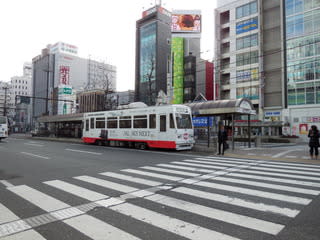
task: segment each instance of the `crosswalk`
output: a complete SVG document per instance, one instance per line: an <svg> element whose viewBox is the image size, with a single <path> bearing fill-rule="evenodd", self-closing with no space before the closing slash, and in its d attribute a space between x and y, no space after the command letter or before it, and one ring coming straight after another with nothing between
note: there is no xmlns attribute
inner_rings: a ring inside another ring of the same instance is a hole
<svg viewBox="0 0 320 240"><path fill-rule="evenodd" d="M4 203L0 202L0 240L27 239L55 239L54 234L46 234L41 227L46 226L50 229L50 225L58 222L89 239L156 239L155 234L165 234L165 239L217 239L221 240L246 239L250 236L259 239L269 236L277 236L286 226L293 219L320 194L320 166L316 165L232 158L204 157L195 157L179 161L143 166L136 169L123 169L117 172L101 172L93 176L86 175L78 176L68 179L56 179L45 181L35 186L22 185L16 186L7 186L6 191L23 201L40 209L44 213L33 217L25 216L15 209L11 209ZM82 204L74 204L76 199L81 199Z"/></svg>

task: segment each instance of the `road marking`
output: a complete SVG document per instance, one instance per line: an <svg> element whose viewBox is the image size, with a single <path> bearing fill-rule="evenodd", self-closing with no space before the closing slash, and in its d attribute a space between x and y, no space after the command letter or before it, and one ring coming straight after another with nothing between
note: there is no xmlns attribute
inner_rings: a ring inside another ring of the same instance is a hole
<svg viewBox="0 0 320 240"><path fill-rule="evenodd" d="M21 232L1 238L1 240L24 240L28 239L37 240L47 240L43 237L37 232L33 230L29 230L25 229L26 231ZM0 235L1 237L1 233Z"/></svg>
<svg viewBox="0 0 320 240"><path fill-rule="evenodd" d="M53 181L49 181L43 182L46 184L59 189L67 192L74 195L79 196L90 201L94 201L107 198L110 197L103 194L84 188L59 180L51 180Z"/></svg>
<svg viewBox="0 0 320 240"><path fill-rule="evenodd" d="M125 215L147 223L152 225L174 233L189 239L193 239L210 240L214 239L225 240L236 240L237 238L211 230L177 219L155 212L150 210L127 203L122 204L114 206L109 208Z"/></svg>
<svg viewBox="0 0 320 240"><path fill-rule="evenodd" d="M295 180L288 179L282 178L265 177L261 176L251 175L247 173L246 174L236 173L229 173L228 176L232 176L244 178L254 179L270 181L276 182L287 183L291 184L307 186L312 187L320 187L320 183L311 182Z"/></svg>
<svg viewBox="0 0 320 240"><path fill-rule="evenodd" d="M157 164L157 166L163 167L167 167L177 169L188 170L197 172L206 173L210 173L213 171L211 170L204 169L191 167L178 166L170 164Z"/></svg>
<svg viewBox="0 0 320 240"><path fill-rule="evenodd" d="M104 222L91 216L87 215L84 215L76 217L63 221L66 223L70 226L81 232L92 239L106 239L132 240L136 240L140 239L136 237L111 225Z"/></svg>
<svg viewBox="0 0 320 240"><path fill-rule="evenodd" d="M32 146L43 147L44 145L32 143L24 143L24 145L28 145Z"/></svg>
<svg viewBox="0 0 320 240"><path fill-rule="evenodd" d="M251 209L258 211L269 212L293 218L294 217L299 213L299 210L286 208L276 207L278 206L269 205L261 203L257 203L243 199L240 198L230 197L226 195L211 193L203 191L195 190L190 188L184 187L180 187L172 189L172 191L187 195L194 196L205 199L213 201L221 202L223 203Z"/></svg>
<svg viewBox="0 0 320 240"><path fill-rule="evenodd" d="M19 217L18 217L12 212L10 210L0 203L0 224L2 224L8 222L14 221L19 219Z"/></svg>
<svg viewBox="0 0 320 240"><path fill-rule="evenodd" d="M232 178L222 177L217 177L213 180L217 180L226 182L243 184L251 186L256 186L266 188L275 189L283 191L293 192L303 194L315 195L315 196L319 195L320 191L313 190L302 188L285 186L283 185L272 184L245 180Z"/></svg>
<svg viewBox="0 0 320 240"><path fill-rule="evenodd" d="M301 167L291 166L285 166L277 165L269 163L262 163L264 164L260 164L259 166L272 167L279 169L279 168L282 169L287 169L304 170L316 172L320 172L320 169L318 169L310 167L305 167L299 166Z"/></svg>
<svg viewBox="0 0 320 240"><path fill-rule="evenodd" d="M145 198L147 199L167 206L180 209L186 211L199 215L207 217L232 224L251 229L275 235L279 233L285 226L283 225L270 222L234 213L212 208L207 207L202 205L196 204L170 197L158 194L153 195ZM214 237L210 239L215 239Z"/></svg>
<svg viewBox="0 0 320 240"><path fill-rule="evenodd" d="M120 184L113 182L97 178L88 176L78 176L73 178L100 186L118 191L124 192L127 193L139 190L139 189L131 187L126 185Z"/></svg>
<svg viewBox="0 0 320 240"><path fill-rule="evenodd" d="M69 205L52 197L37 190L32 188L25 185L19 185L21 186L17 186L13 187L7 189L10 190L10 191L27 200L33 204L46 211L53 211L65 208L70 207Z"/></svg>
<svg viewBox="0 0 320 240"><path fill-rule="evenodd" d="M0 180L0 183L4 185L4 186L8 188L8 187L12 187L15 186L6 180Z"/></svg>
<svg viewBox="0 0 320 240"><path fill-rule="evenodd" d="M290 173L305 175L309 175L320 176L320 173L311 172L305 171L286 170L277 168L278 169L274 168L269 168L257 166L253 166L255 167L251 167L251 169L262 170L277 172ZM320 181L320 178L319 179Z"/></svg>
<svg viewBox="0 0 320 240"><path fill-rule="evenodd" d="M287 154L291 152L293 152L297 150L295 149L291 150L289 150L282 152L279 153L271 156L273 158L278 158Z"/></svg>
<svg viewBox="0 0 320 240"><path fill-rule="evenodd" d="M178 162L175 161L170 163L175 164L189 166L202 167L210 169L217 169L223 170L230 167L227 166L223 167L213 165L197 164L193 163L179 162ZM237 166L236 164L232 164L229 166ZM184 161L186 161L185 159ZM212 171L214 170L210 170Z"/></svg>
<svg viewBox="0 0 320 240"><path fill-rule="evenodd" d="M178 181L183 179L184 178L170 176L161 174L154 173L143 171L131 169L125 169L121 170L121 171L137 174L145 176L148 176L156 178L164 179L172 181Z"/></svg>
<svg viewBox="0 0 320 240"><path fill-rule="evenodd" d="M249 153L246 155L249 155L254 156L258 154L253 153Z"/></svg>
<svg viewBox="0 0 320 240"><path fill-rule="evenodd" d="M156 167L144 166L142 167L140 167L140 168L148 170L158 171L159 172L170 173L178 175L181 175L194 177L198 176L201 174L197 174L188 172L173 170L161 168Z"/></svg>
<svg viewBox="0 0 320 240"><path fill-rule="evenodd" d="M74 152L85 153L97 155L102 155L102 153L95 152L85 151L73 149L66 148L65 150Z"/></svg>
<svg viewBox="0 0 320 240"><path fill-rule="evenodd" d="M157 186L162 184L161 182L149 180L142 178L132 177L127 175L121 174L110 172L106 172L102 173L99 173L102 175L119 179L127 181L133 182L150 186Z"/></svg>
<svg viewBox="0 0 320 240"><path fill-rule="evenodd" d="M236 187L227 185L214 183L204 181L202 182L198 182L194 183L194 185L206 187L216 189L233 192L259 197L287 202L289 202L304 205L308 205L312 200L310 199L298 197L291 196L264 191L249 189L240 187Z"/></svg>
<svg viewBox="0 0 320 240"><path fill-rule="evenodd" d="M240 169L239 172L243 172L251 174L256 174L265 175L274 176L287 177L295 179L312 180L320 181L318 180L320 180L319 177L317 177L301 176L294 174L289 174L279 173L271 172L261 171L257 171L249 169Z"/></svg>
<svg viewBox="0 0 320 240"><path fill-rule="evenodd" d="M51 159L48 157L43 156L30 153L26 152L20 152L23 154L31 156L40 158L45 159Z"/></svg>

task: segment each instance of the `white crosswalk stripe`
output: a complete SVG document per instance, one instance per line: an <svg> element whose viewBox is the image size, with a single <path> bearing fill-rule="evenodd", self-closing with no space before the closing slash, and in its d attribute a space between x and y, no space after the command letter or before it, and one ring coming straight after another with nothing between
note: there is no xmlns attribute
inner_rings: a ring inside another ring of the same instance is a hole
<svg viewBox="0 0 320 240"><path fill-rule="evenodd" d="M122 169L121 173L113 172L102 172L95 176L75 176L71 179L57 180L45 181L43 185L49 193L54 188L54 193L49 195L36 189L26 185L8 187L7 190L45 211L46 216L35 216L46 220L41 223L27 219L21 219L0 203L0 240L29 239L41 240L46 239L32 228L39 225L59 221L92 239L144 239L147 235L150 239L150 233L138 233L119 225L110 218L102 219L98 218L89 211L98 206L106 208L131 221L138 221L147 226L152 226L171 233L173 238L176 235L190 239L224 239L228 240L240 239L236 232L230 233L221 230L225 224L241 229L240 232L251 231L275 236L286 227L287 221L296 217L314 198L320 194L320 169L310 164L305 165L290 163L269 162L261 160L251 160L232 158L198 157L196 158L157 164L153 166L142 166L137 169ZM54 197L59 191L73 198L86 199L89 203L77 206L72 206ZM210 219L216 223L211 226L203 226L203 221L190 221L183 217L182 212L193 215L195 219ZM151 204L137 204L136 201L145 201ZM115 191L120 192L119 197L112 197ZM274 222L275 217L282 217L279 221ZM234 213L235 206L240 210ZM133 203L128 201L134 197ZM264 217L259 219L261 212ZM225 206L221 210L219 206ZM164 212L158 209L166 209ZM91 189L101 189L96 191Z"/></svg>

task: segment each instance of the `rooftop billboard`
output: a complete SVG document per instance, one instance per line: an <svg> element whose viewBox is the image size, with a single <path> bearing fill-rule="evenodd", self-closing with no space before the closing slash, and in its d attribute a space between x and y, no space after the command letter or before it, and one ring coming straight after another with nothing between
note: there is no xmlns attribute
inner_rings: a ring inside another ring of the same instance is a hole
<svg viewBox="0 0 320 240"><path fill-rule="evenodd" d="M201 15L199 14L179 14L175 13L170 17L172 18L171 27L171 31L174 32L178 33L181 32L200 33L201 31Z"/></svg>

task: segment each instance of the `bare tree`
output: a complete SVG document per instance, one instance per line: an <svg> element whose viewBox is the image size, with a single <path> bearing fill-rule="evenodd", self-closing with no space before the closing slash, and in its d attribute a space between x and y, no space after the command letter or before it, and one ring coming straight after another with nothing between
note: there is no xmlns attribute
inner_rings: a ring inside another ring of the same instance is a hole
<svg viewBox="0 0 320 240"><path fill-rule="evenodd" d="M148 67L148 73L144 75L145 80L146 78L147 84L148 93L149 101L149 105L154 105L155 103L155 83L155 78L154 74L155 70L155 58L153 54L150 54L150 58L147 60L149 60Z"/></svg>

